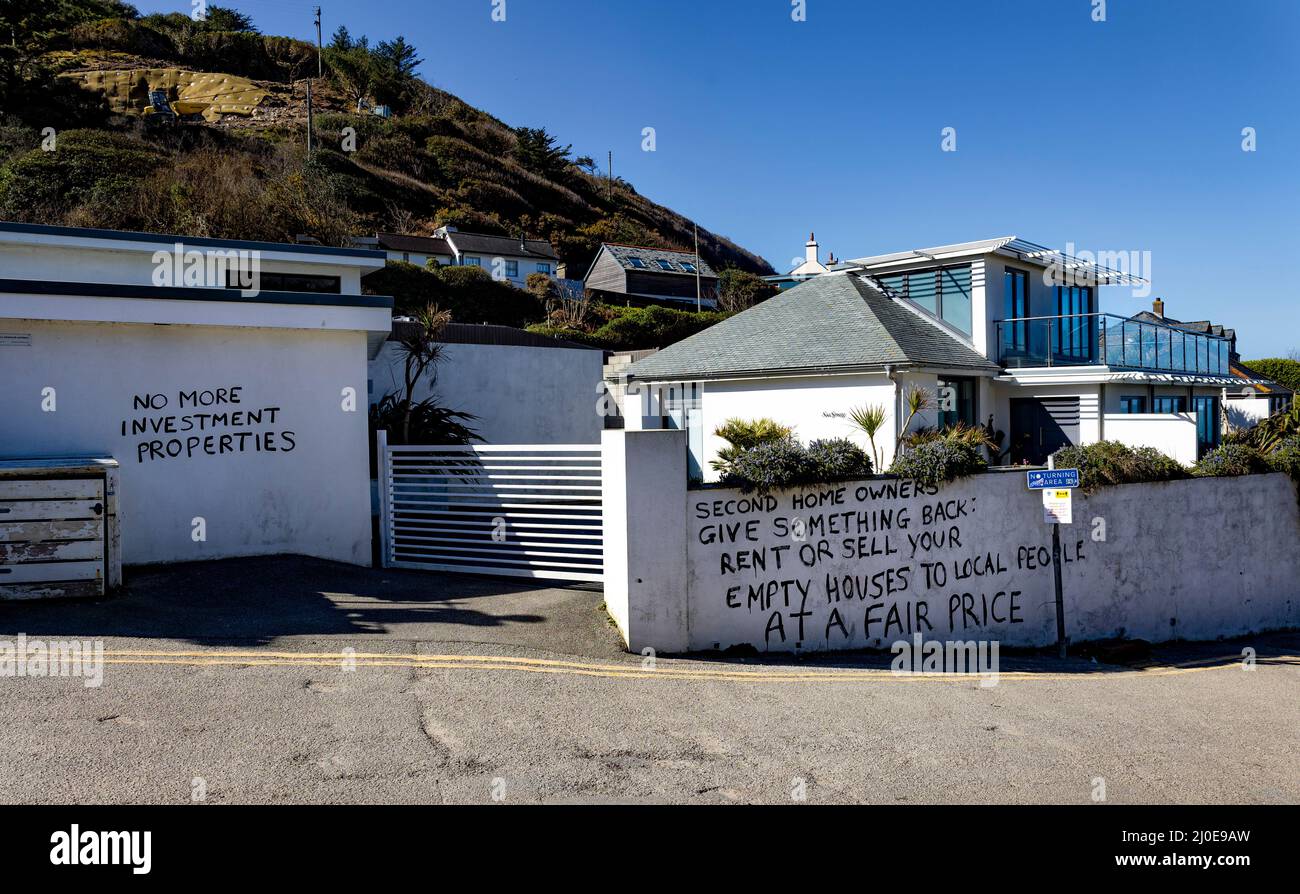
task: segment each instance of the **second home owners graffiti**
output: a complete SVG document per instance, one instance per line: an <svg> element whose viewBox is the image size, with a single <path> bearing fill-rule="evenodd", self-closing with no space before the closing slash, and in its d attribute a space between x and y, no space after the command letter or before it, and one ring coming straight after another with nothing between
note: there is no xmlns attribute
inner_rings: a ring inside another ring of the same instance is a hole
<svg viewBox="0 0 1300 894"><path fill-rule="evenodd" d="M295 431L283 429L282 408L275 406L244 406L242 385L210 388L180 389L173 393L147 393L133 395L132 416L121 421L121 436L137 440L133 450L137 462L256 452L292 452L297 445Z"/></svg>
<svg viewBox="0 0 1300 894"><path fill-rule="evenodd" d="M1034 542L1008 542L1003 507L982 504L977 496L947 497L939 488L899 480L852 483L754 496L713 497L701 492L691 500L694 525L689 548L697 579L697 629L744 630L738 639L766 649L881 647L912 636L1004 639L1022 625L1054 624L1050 536ZM1066 536L1062 565L1085 561L1093 543Z"/></svg>

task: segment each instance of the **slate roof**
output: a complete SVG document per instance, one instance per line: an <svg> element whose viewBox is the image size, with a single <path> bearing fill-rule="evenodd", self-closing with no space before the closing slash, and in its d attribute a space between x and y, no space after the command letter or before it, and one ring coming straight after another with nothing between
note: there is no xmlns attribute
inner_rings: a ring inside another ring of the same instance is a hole
<svg viewBox="0 0 1300 894"><path fill-rule="evenodd" d="M1142 311L1134 315L1131 319L1161 324L1191 332L1235 339L1235 330L1207 321L1184 322L1165 316L1159 316L1150 311Z"/></svg>
<svg viewBox="0 0 1300 894"><path fill-rule="evenodd" d="M452 249L444 238L406 235L389 233L376 233L377 244L383 249L410 253L441 255L449 257L453 255Z"/></svg>
<svg viewBox="0 0 1300 894"><path fill-rule="evenodd" d="M995 373L1001 369L970 347L853 274L824 274L786 291L630 366L626 374L633 379L669 381L714 378L731 375L802 371L844 371L881 368L889 364Z"/></svg>
<svg viewBox="0 0 1300 894"><path fill-rule="evenodd" d="M519 238L454 231L447 234L447 240L461 253L481 254L489 256L514 257L535 257L541 259L558 261L558 256L550 243L545 240L526 240L522 247Z"/></svg>
<svg viewBox="0 0 1300 894"><path fill-rule="evenodd" d="M621 266L629 270L641 270L658 273L695 276L694 272L689 272L679 268L682 263L696 264L695 253L615 243L604 243L604 246ZM702 277L716 277L716 273L702 256L698 261L699 272ZM674 264L677 269L664 271L656 262L660 259L664 259ZM636 267L632 262L632 258L638 258L646 265L642 268Z"/></svg>

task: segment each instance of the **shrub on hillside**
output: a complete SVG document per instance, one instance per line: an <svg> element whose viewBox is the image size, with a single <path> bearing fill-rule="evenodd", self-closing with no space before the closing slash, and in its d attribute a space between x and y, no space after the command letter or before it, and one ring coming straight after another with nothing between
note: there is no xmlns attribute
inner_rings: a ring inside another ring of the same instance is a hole
<svg viewBox="0 0 1300 894"><path fill-rule="evenodd" d="M1134 448L1114 441L1100 441L1084 446L1072 446L1060 449L1054 456L1056 468L1073 468L1079 470L1081 487L1085 493L1090 493L1103 486L1132 483L1175 480L1188 477L1188 472L1180 463L1158 450L1148 447Z"/></svg>
<svg viewBox="0 0 1300 894"><path fill-rule="evenodd" d="M127 135L93 130L72 130L58 134L57 151L49 152L36 148L8 160L0 169L0 217L13 220L59 220L78 205L86 204L105 216L100 226L118 226L126 222L125 211L133 202L139 184L163 159L160 153Z"/></svg>
<svg viewBox="0 0 1300 894"><path fill-rule="evenodd" d="M1243 444L1225 444L1204 454L1193 467L1192 474L1197 477L1229 477L1265 473L1273 470L1263 455L1253 447Z"/></svg>
<svg viewBox="0 0 1300 894"><path fill-rule="evenodd" d="M873 465L871 457L860 447L846 438L813 440L808 447L808 453L813 466L813 473L816 481L842 481L870 477L873 473Z"/></svg>
<svg viewBox="0 0 1300 894"><path fill-rule="evenodd" d="M929 486L938 486L961 477L987 470L987 463L979 448L965 440L955 437L928 440L908 449L896 456L889 469L889 473Z"/></svg>
<svg viewBox="0 0 1300 894"><path fill-rule="evenodd" d="M388 295L394 297L394 314L410 314L434 302L449 311L456 322L490 324L522 327L541 318L542 309L534 296L507 283L495 281L483 268L467 266L442 266L430 269L403 262L389 261L384 269L365 276L364 289L368 294Z"/></svg>
<svg viewBox="0 0 1300 894"><path fill-rule="evenodd" d="M612 350L636 350L648 348L662 348L691 336L725 319L729 315L719 312L689 312L658 306L651 306L627 311L599 328L594 334Z"/></svg>

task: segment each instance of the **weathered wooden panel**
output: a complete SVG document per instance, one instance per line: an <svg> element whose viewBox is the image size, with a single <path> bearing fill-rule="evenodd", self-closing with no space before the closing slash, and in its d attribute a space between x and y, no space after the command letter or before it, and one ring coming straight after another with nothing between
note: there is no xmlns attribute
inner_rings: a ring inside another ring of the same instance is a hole
<svg viewBox="0 0 1300 894"><path fill-rule="evenodd" d="M83 479L36 479L15 481L0 480L0 501L34 499L46 500L51 499L85 499L99 501L103 498L103 480Z"/></svg>
<svg viewBox="0 0 1300 894"><path fill-rule="evenodd" d="M90 518L88 519L16 521L10 522L0 521L0 545L8 542L29 541L92 540L103 539L103 518Z"/></svg>
<svg viewBox="0 0 1300 894"><path fill-rule="evenodd" d="M102 561L53 562L44 564L24 564L0 566L0 587L15 584L102 579L104 566Z"/></svg>
<svg viewBox="0 0 1300 894"><path fill-rule="evenodd" d="M101 560L104 555L104 545L102 540L85 540L83 541L47 541L0 543L0 566L36 562ZM0 571L0 579L4 576Z"/></svg>
<svg viewBox="0 0 1300 894"><path fill-rule="evenodd" d="M102 517L104 508L101 500L50 500L48 501L24 501L0 502L0 523L16 521L38 520L81 519Z"/></svg>
<svg viewBox="0 0 1300 894"><path fill-rule="evenodd" d="M55 583L39 583L15 585L0 585L0 601L30 600L64 598L82 598L100 596L104 594L103 581L74 581Z"/></svg>

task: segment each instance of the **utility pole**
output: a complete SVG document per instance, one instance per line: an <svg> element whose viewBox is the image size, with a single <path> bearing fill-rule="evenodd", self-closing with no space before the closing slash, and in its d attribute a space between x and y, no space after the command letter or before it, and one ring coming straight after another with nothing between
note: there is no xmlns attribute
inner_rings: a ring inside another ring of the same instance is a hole
<svg viewBox="0 0 1300 894"><path fill-rule="evenodd" d="M315 25L317 33L318 55L318 77L323 77L322 46L322 31L321 10L321 6L315 6Z"/></svg>
<svg viewBox="0 0 1300 894"><path fill-rule="evenodd" d="M699 255L698 224L693 224L694 228L695 260L695 273L697 296L697 312L702 311L701 288L700 259Z"/></svg>
<svg viewBox="0 0 1300 894"><path fill-rule="evenodd" d="M309 158L312 153L314 148L313 131L312 103L312 79L308 78L306 82L307 124L307 151Z"/></svg>
<svg viewBox="0 0 1300 894"><path fill-rule="evenodd" d="M613 155L612 150L609 150L608 155L607 175L608 183L607 194L608 200L612 205L613 172L612 167L613 164L612 159Z"/></svg>

